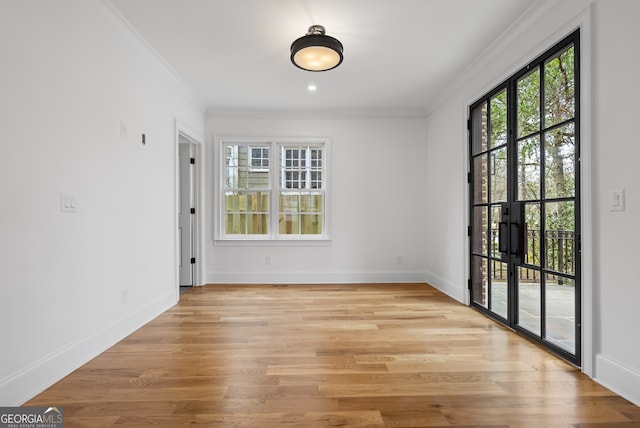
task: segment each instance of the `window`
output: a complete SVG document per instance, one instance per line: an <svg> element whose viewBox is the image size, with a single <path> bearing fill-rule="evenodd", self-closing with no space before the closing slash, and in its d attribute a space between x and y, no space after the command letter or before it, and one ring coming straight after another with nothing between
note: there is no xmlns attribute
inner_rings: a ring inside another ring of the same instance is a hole
<svg viewBox="0 0 640 428"><path fill-rule="evenodd" d="M252 171L268 171L269 165L269 147L252 147L248 150L251 154L250 164Z"/></svg>
<svg viewBox="0 0 640 428"><path fill-rule="evenodd" d="M257 139L250 141L224 138L219 140L221 153L219 201L220 223L217 229L216 240L327 240L327 171L328 143L327 139L267 140Z"/></svg>
<svg viewBox="0 0 640 428"><path fill-rule="evenodd" d="M322 222L323 212L322 208L324 197L322 177L323 164L322 159L322 148L306 146L283 146L279 147L281 156L279 199L279 233L285 235L321 235L323 226Z"/></svg>

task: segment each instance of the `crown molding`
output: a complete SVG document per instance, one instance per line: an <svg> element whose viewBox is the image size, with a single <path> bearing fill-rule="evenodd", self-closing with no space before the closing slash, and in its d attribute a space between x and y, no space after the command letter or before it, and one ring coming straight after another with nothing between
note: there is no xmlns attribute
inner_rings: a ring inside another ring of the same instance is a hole
<svg viewBox="0 0 640 428"><path fill-rule="evenodd" d="M247 118L260 119L264 118L269 119L329 119L333 120L346 119L423 119L427 117L425 110L420 108L378 109L319 109L315 108L311 109L276 109L230 108L209 108L206 112L206 117L217 118Z"/></svg>
<svg viewBox="0 0 640 428"><path fill-rule="evenodd" d="M100 15L106 17L109 22L121 37L122 36L127 46L132 46L136 48L157 66L165 80L181 95L185 97L197 110L204 114L206 110L205 104L200 96L182 77L149 43L138 31L119 11L109 0L97 0L91 1L83 0L77 2L87 8L92 8Z"/></svg>

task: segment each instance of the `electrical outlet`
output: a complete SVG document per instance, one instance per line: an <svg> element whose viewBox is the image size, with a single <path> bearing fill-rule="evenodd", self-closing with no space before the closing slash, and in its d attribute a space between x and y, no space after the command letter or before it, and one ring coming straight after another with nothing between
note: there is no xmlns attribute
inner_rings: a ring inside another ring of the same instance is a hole
<svg viewBox="0 0 640 428"><path fill-rule="evenodd" d="M403 264L404 262L404 257L402 256L397 256L396 263L397 264Z"/></svg>
<svg viewBox="0 0 640 428"><path fill-rule="evenodd" d="M122 290L121 288L121 303L124 304L128 302L128 290L127 288L123 288Z"/></svg>

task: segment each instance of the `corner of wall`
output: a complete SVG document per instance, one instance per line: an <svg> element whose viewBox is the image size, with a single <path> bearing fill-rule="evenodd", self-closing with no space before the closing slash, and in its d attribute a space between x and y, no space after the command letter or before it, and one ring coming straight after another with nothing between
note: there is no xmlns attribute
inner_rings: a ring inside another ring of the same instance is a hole
<svg viewBox="0 0 640 428"><path fill-rule="evenodd" d="M445 278L430 271L426 272L426 282L430 285L444 293L463 304L465 304L465 288L460 286L460 285L452 282Z"/></svg>

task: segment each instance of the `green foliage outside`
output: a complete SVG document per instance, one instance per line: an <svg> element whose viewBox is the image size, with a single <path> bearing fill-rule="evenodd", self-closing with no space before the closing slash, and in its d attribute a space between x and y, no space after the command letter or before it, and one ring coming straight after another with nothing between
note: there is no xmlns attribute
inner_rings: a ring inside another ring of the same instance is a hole
<svg viewBox="0 0 640 428"><path fill-rule="evenodd" d="M542 258L541 249L546 248L546 268L572 274L575 256L572 241L575 234L575 205L572 199L575 195L576 177L574 48L570 47L518 79L516 86L517 113L515 118L516 150L516 176L517 200L525 202L525 219L527 234L527 263L540 266ZM473 130L474 152L489 150L488 157L478 155L474 161L474 202L488 202L494 204L507 201L507 138L508 110L507 89L492 96L487 103L473 110ZM499 220L499 208L491 209L491 221L494 228ZM541 225L542 209L545 216L545 224ZM541 245L546 238L546 246Z"/></svg>

